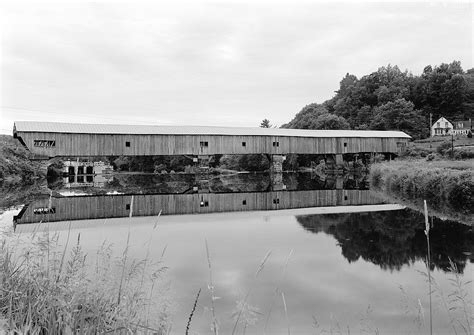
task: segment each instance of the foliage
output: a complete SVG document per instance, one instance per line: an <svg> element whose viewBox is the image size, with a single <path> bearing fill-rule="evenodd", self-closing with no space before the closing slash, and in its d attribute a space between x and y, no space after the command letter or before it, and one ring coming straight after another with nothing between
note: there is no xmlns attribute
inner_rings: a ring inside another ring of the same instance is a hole
<svg viewBox="0 0 474 335"><path fill-rule="evenodd" d="M394 129L406 132L416 138L420 138L423 133L423 129L419 127L424 121L419 111L415 110L412 102L407 101L403 98L394 101L390 101L374 109L374 117L370 125L370 129L385 130L392 130Z"/></svg>
<svg viewBox="0 0 474 335"><path fill-rule="evenodd" d="M315 104L311 104L306 106L295 116L293 120L286 124L281 127L283 128L306 129L350 129L350 125L343 117L332 114L329 113L327 109L323 105Z"/></svg>
<svg viewBox="0 0 474 335"><path fill-rule="evenodd" d="M317 117L314 123L314 129L334 130L343 129L350 129L350 125L349 124L343 117L337 116L333 114L326 113L321 115Z"/></svg>
<svg viewBox="0 0 474 335"><path fill-rule="evenodd" d="M344 118L348 123L351 129L379 129L383 130L396 129L406 132L415 138L422 138L429 135L429 118L431 112L434 120L442 116L451 120L471 118L474 107L474 68L464 72L459 61L454 61L449 64L443 64L434 67L427 65L421 75L415 76L407 71L402 71L396 66L389 65L381 67L376 71L360 78L348 73L340 82L339 89L334 97L321 104L312 103L304 107L284 128L313 129L329 129L317 127L316 120L322 114L329 113Z"/></svg>
<svg viewBox="0 0 474 335"><path fill-rule="evenodd" d="M31 154L16 140L12 136L4 135L0 135L0 183L5 181L17 183L32 183L36 179L45 177L45 173L41 171L41 164L30 160Z"/></svg>
<svg viewBox="0 0 474 335"><path fill-rule="evenodd" d="M270 122L271 121L267 119L263 119L260 125L261 128L271 128L272 126Z"/></svg>
<svg viewBox="0 0 474 335"><path fill-rule="evenodd" d="M474 149L472 148L455 148L454 152L453 159L457 160L464 159L473 159L474 157Z"/></svg>
<svg viewBox="0 0 474 335"><path fill-rule="evenodd" d="M432 151L428 149L420 147L414 146L410 147L408 147L405 151L401 153L400 157L402 158L407 157L413 157L411 158L418 157L426 157L432 153Z"/></svg>
<svg viewBox="0 0 474 335"><path fill-rule="evenodd" d="M442 161L434 161L427 163L424 161L412 160L410 161L393 161L389 163L385 163L375 164L371 166L370 175L370 181L372 186L376 189L396 194L413 199L425 199L435 204L441 204L446 203L456 209L460 209L469 212L474 213L474 174L472 168L473 162L467 163L470 168L460 170L455 168L450 168L442 165Z"/></svg>
<svg viewBox="0 0 474 335"><path fill-rule="evenodd" d="M446 151L447 150L451 150L453 144L447 141L442 143L436 148L436 150L438 153L443 155Z"/></svg>
<svg viewBox="0 0 474 335"><path fill-rule="evenodd" d="M67 245L61 248L58 243L58 237L45 233L33 235L24 245L4 240L0 248L0 317L8 320L6 327L9 332L17 334L93 334L110 332L117 333L143 333L147 330L152 330L157 334L165 334L168 326L167 316L164 311L167 304L163 298L163 305L158 307L152 303L158 293L155 285L165 268L159 264L147 267L146 261L135 261L127 258L128 244L120 260L114 262L111 247L104 244L98 251L96 262L92 268L86 261L86 255L81 248L79 234L76 243L67 253Z"/></svg>

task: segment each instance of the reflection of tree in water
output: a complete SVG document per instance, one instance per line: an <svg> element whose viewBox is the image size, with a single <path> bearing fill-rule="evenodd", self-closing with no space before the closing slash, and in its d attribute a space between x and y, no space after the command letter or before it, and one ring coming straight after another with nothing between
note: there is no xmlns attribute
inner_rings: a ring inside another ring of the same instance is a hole
<svg viewBox="0 0 474 335"><path fill-rule="evenodd" d="M335 237L341 247L343 256L350 262L356 261L360 258L378 265L383 269L400 270L403 265L426 259L427 250L426 245L426 237L424 233L424 218L422 214L408 209L404 210L377 212L298 216L297 221L307 230L315 233L324 232ZM437 218L433 218L433 226L430 233L432 268L436 267L445 271L449 271L449 258L453 261L461 272L463 271L469 254L472 255L474 244L474 235L472 227L452 221L443 221Z"/></svg>
<svg viewBox="0 0 474 335"><path fill-rule="evenodd" d="M287 190L315 190L336 189L338 182L337 180L340 179L340 184L343 189L350 190L367 190L368 188L367 175L355 175L351 174L339 175L331 174L320 176L310 173L283 173L283 183L287 186Z"/></svg>

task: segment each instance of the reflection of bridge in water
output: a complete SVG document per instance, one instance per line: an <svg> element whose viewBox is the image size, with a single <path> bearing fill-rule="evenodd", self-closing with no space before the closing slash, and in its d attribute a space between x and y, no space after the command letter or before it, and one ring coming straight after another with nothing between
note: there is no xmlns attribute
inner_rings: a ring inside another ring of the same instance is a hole
<svg viewBox="0 0 474 335"><path fill-rule="evenodd" d="M367 190L311 190L309 191L282 191L264 192L230 193L182 194L120 195L83 196L43 199L26 205L14 219L16 224L77 220L113 218L133 216L154 216L160 214L164 215L224 212L261 211L315 207L350 206L370 205L383 204L383 201Z"/></svg>

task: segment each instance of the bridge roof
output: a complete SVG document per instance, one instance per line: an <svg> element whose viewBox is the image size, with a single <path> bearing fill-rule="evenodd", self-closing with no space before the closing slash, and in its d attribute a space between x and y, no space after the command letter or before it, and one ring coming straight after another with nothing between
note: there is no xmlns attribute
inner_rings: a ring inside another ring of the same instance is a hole
<svg viewBox="0 0 474 335"><path fill-rule="evenodd" d="M330 137L385 138L412 138L404 132L398 131L351 130L307 130L275 128L243 127L226 127L204 126L166 126L144 125L97 124L69 123L25 121L16 121L14 127L14 131L21 132L69 133L86 134L116 134L151 135L219 135L242 136L279 136L302 137Z"/></svg>

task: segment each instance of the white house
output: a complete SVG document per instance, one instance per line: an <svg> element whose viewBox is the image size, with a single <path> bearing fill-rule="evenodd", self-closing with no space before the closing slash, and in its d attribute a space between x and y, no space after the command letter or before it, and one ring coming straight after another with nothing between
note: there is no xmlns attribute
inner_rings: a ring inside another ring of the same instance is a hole
<svg viewBox="0 0 474 335"><path fill-rule="evenodd" d="M453 124L443 117L442 117L436 121L431 127L431 136L444 136L451 135L451 134L453 130Z"/></svg>

